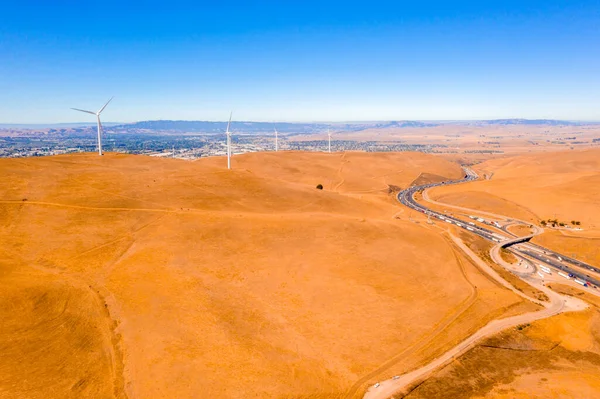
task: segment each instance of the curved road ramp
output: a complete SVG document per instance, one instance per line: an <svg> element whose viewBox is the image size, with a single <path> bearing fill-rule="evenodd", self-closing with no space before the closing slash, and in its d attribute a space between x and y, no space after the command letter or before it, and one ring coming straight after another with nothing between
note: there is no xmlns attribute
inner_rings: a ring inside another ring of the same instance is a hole
<svg viewBox="0 0 600 399"><path fill-rule="evenodd" d="M570 311L581 311L587 309L587 304L579 299L561 295L541 285L535 287L547 294L551 301L545 305L544 309L503 319L492 321L456 346L428 364L420 368L399 376L381 382L369 388L363 399L386 399L400 392L425 379L435 371L462 355L475 346L481 340L496 334L506 329L529 323Z"/></svg>

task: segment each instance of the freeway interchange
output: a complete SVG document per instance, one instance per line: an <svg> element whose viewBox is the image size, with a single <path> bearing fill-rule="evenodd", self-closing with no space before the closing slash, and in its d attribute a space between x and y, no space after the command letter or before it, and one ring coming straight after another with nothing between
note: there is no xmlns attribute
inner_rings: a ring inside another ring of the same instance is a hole
<svg viewBox="0 0 600 399"><path fill-rule="evenodd" d="M466 174L463 179L410 187L398 193L397 199L406 206L428 216L461 228L495 244L489 252L493 262L512 271L520 278L545 295L546 299L533 298L514 287L491 269L488 264L471 251L459 238L451 237L480 268L493 279L516 294L541 306L541 310L493 320L452 348L423 366L374 384L364 394L363 399L386 399L417 382L425 379L435 371L465 353L483 339L506 329L550 317L565 312L586 310L587 304L579 299L556 292L545 284L546 278L550 281L559 281L564 278L586 286L597 295L599 282L586 274L587 269L597 273L600 269L529 242L532 237L544 231L536 228L533 234L520 238L507 229L507 225L467 214L467 221L460 218L433 210L417 202L414 198L415 193L437 186L470 182L478 179L477 174L465 167ZM500 248L508 248L520 261L516 267L504 261L500 255ZM505 223L531 226L529 223L507 218L503 216L480 212ZM549 276L558 269L559 277ZM456 207L464 211L478 213L469 209ZM530 270L518 270L521 265ZM536 277L536 270L541 280Z"/></svg>
<svg viewBox="0 0 600 399"><path fill-rule="evenodd" d="M484 227L477 225L472 221L465 221L454 216L441 213L431 209L417 202L414 198L414 194L433 187L471 182L478 179L478 175L469 168L464 168L466 174L463 179L413 186L399 192L397 198L404 205L428 216L453 225L500 245L504 248L510 248L510 251L520 259L530 263L535 267L533 260L537 261L540 266L547 265L562 272L563 277L567 276L579 284L594 288L600 287L600 281L585 273L581 269L589 270L596 273L600 273L600 269L549 249L529 242L534 235L518 237L511 233L506 228L496 224L497 228L510 237ZM479 221L484 220L479 217Z"/></svg>

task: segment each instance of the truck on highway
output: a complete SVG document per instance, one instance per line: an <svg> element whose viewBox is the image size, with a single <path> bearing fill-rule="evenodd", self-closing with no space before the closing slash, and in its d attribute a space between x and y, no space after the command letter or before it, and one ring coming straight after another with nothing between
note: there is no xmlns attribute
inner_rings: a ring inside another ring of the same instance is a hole
<svg viewBox="0 0 600 399"><path fill-rule="evenodd" d="M462 224L458 222L456 222L456 225L460 227L462 227Z"/></svg>
<svg viewBox="0 0 600 399"><path fill-rule="evenodd" d="M468 230L473 232L475 230L471 227L467 227L467 231Z"/></svg>
<svg viewBox="0 0 600 399"><path fill-rule="evenodd" d="M558 276L559 275L564 278L566 279L570 279L569 275L563 272L558 272Z"/></svg>
<svg viewBox="0 0 600 399"><path fill-rule="evenodd" d="M542 271L547 274L552 274L550 269L549 268L545 266L540 264L539 266Z"/></svg>
<svg viewBox="0 0 600 399"><path fill-rule="evenodd" d="M544 274L539 271L536 273L543 279L544 278Z"/></svg>
<svg viewBox="0 0 600 399"><path fill-rule="evenodd" d="M498 222L493 222L494 226L496 226L498 228L502 227L501 226Z"/></svg>
<svg viewBox="0 0 600 399"><path fill-rule="evenodd" d="M478 218L477 221L483 223L486 221L482 218Z"/></svg>
<svg viewBox="0 0 600 399"><path fill-rule="evenodd" d="M557 256L558 260L561 262L564 260L559 256Z"/></svg>
<svg viewBox="0 0 600 399"><path fill-rule="evenodd" d="M452 224L452 221L448 219L445 219L446 222Z"/></svg>
<svg viewBox="0 0 600 399"><path fill-rule="evenodd" d="M579 284L585 287L587 286L586 282L578 279L576 279L572 280Z"/></svg>

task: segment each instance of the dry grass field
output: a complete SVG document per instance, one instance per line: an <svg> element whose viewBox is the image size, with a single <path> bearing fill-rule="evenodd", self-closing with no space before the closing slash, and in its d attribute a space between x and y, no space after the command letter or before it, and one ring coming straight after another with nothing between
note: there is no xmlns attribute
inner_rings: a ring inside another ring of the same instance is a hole
<svg viewBox="0 0 600 399"><path fill-rule="evenodd" d="M240 398L253 397L336 398L361 394L365 384L390 373L399 373L436 355L491 319L530 308L519 297L489 280L438 231L423 223L411 222L390 193L390 186L405 187L420 176L457 178L463 173L456 164L425 154L291 153L250 154L233 158L233 171L225 170L225 158L209 158L193 162L137 156L108 154L103 157L87 154L25 159L0 159L0 297L4 305L0 309L0 398Z"/></svg>
<svg viewBox="0 0 600 399"><path fill-rule="evenodd" d="M600 368L600 314L597 308L599 304L597 297L567 286L556 284L552 286L559 292L578 297L589 302L593 307L584 312L564 314L509 330L488 339L441 370L411 391L405 398L409 399L424 398L432 399L439 398L534 398L538 399L555 398L594 398L600 396L600 382L598 375Z"/></svg>
<svg viewBox="0 0 600 399"><path fill-rule="evenodd" d="M573 227L572 221L580 221L582 230L547 228L545 233L535 238L533 241L569 255L574 254L582 260L600 266L600 165L600 150L594 148L588 150L533 154L490 160L474 166L480 175L493 173L492 179L475 182L471 184L437 188L430 191L431 199L443 202L475 209L485 210L529 221L538 224L543 220L554 219Z"/></svg>

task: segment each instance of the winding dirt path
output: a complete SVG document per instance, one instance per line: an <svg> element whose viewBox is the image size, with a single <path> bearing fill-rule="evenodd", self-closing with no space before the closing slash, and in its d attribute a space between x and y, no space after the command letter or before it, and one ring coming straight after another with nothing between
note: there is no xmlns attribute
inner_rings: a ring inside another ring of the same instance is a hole
<svg viewBox="0 0 600 399"><path fill-rule="evenodd" d="M55 207L68 208L87 210L108 211L130 211L151 212L170 213L174 213L178 211L170 209L150 208L134 208L112 207L94 207L79 205L61 203L57 203L40 201L29 201L7 200L0 200L0 204L9 204L13 205L17 204L30 205L35 205Z"/></svg>
<svg viewBox="0 0 600 399"><path fill-rule="evenodd" d="M378 388L371 387L364 396L364 399L386 399L405 388L416 382L424 379L438 369L466 352L483 339L498 333L506 329L550 317L568 311L578 311L586 309L587 305L578 299L560 295L550 290L545 291L551 297L551 302L549 306L540 311L528 313L490 322L485 326L456 346L428 364L420 368L400 376L396 379L391 379L381 382Z"/></svg>

